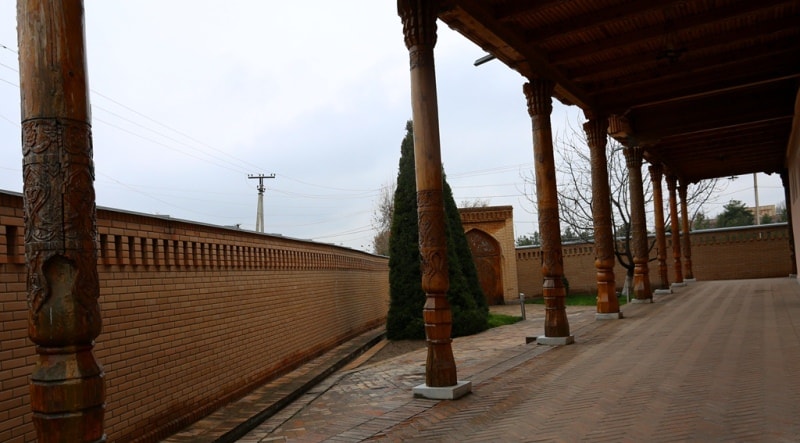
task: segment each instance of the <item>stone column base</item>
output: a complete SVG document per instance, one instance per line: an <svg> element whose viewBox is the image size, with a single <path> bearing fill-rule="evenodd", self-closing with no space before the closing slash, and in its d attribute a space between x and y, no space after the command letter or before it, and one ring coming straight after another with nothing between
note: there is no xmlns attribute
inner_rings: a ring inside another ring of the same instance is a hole
<svg viewBox="0 0 800 443"><path fill-rule="evenodd" d="M526 343L529 343L535 340L537 344L542 345L552 346L567 345L574 343L574 335L563 337L555 337L539 336L534 338L532 337L526 337Z"/></svg>
<svg viewBox="0 0 800 443"><path fill-rule="evenodd" d="M657 289L654 291L654 295L666 295L671 294L674 292L670 289Z"/></svg>
<svg viewBox="0 0 800 443"><path fill-rule="evenodd" d="M684 278L684 282L687 283L695 282L697 281L696 278Z"/></svg>
<svg viewBox="0 0 800 443"><path fill-rule="evenodd" d="M630 301L633 304L646 304L653 303L653 302L652 298L642 299L637 299L635 298Z"/></svg>
<svg viewBox="0 0 800 443"><path fill-rule="evenodd" d="M430 387L425 384L419 385L413 388L413 395L416 397L421 397L438 400L452 400L457 399L471 392L471 381L458 381L456 385L445 387Z"/></svg>
<svg viewBox="0 0 800 443"><path fill-rule="evenodd" d="M683 282L676 282L671 284L671 288L679 287L683 287L687 286L687 283Z"/></svg>
<svg viewBox="0 0 800 443"><path fill-rule="evenodd" d="M612 320L621 319L623 318L623 314L622 312L618 312L616 313L596 313L595 318L597 320Z"/></svg>

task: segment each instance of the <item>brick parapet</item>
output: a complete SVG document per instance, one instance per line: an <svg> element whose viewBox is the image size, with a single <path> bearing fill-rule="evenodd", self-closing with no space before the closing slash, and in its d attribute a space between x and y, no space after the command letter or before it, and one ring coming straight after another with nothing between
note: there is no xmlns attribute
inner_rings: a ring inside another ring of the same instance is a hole
<svg viewBox="0 0 800 443"><path fill-rule="evenodd" d="M767 225L698 231L691 232L693 267L695 278L702 280L719 280L774 277L788 275L791 269L789 250L788 229L786 224ZM571 291L594 292L596 288L593 245L588 243L568 244L563 245L564 270L569 282ZM519 289L529 297L538 297L542 294L541 253L538 247L517 247L516 251ZM615 263L614 270L617 288L621 290L625 277L625 270L619 263ZM650 253L651 282L657 277L653 271L657 267L656 256L658 251L654 248ZM667 250L671 251L671 237L667 234ZM668 260L669 276L673 275L672 268L672 261Z"/></svg>
<svg viewBox="0 0 800 443"><path fill-rule="evenodd" d="M369 329L384 324L388 306L388 259L332 245L194 223L163 217L98 208L98 261L103 329L94 351L105 370L107 395L106 428L110 441L157 441L248 390ZM27 380L33 368L35 352L28 339L22 201L20 194L0 192L0 406L0 441L35 441L30 411Z"/></svg>

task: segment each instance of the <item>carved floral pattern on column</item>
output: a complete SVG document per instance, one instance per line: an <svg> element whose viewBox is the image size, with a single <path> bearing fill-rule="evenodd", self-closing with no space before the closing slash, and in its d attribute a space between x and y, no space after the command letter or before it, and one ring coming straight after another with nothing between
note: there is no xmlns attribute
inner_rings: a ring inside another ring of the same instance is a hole
<svg viewBox="0 0 800 443"><path fill-rule="evenodd" d="M650 286L648 264L649 258L644 207L643 188L641 169L643 150L640 146L625 148L624 153L629 175L631 218L630 222L632 234L634 270L634 289L637 300L652 299L651 284Z"/></svg>
<svg viewBox="0 0 800 443"><path fill-rule="evenodd" d="M552 101L551 97L555 84L551 81L544 79L534 79L522 86L526 97L529 115L532 119L534 137L543 140L550 140L551 145L549 149L542 147L540 142L534 141L534 153L538 210L538 217L541 234L541 245L543 265L542 274L547 277L563 275L563 259L560 238L560 221L558 212L557 195L555 184L555 172L552 148L552 136L549 120L552 109Z"/></svg>
<svg viewBox="0 0 800 443"><path fill-rule="evenodd" d="M563 272L563 260L560 233L557 188L550 119L552 108L551 96L555 85L552 81L544 79L532 79L523 86L532 124L534 160L538 216L541 239L543 286L543 296L545 300L545 337L570 337L569 324L564 305L565 289L562 282Z"/></svg>
<svg viewBox="0 0 800 443"><path fill-rule="evenodd" d="M608 168L605 153L607 142L607 133L608 121L606 117L601 118L594 118L584 124L584 129L590 149L592 178L592 191L593 195L592 208L595 242L595 251L598 268L612 268L615 260L611 219L611 207L608 182Z"/></svg>
<svg viewBox="0 0 800 443"><path fill-rule="evenodd" d="M421 258L422 282L423 290L427 293L446 293L448 283L447 250L442 246L446 245L446 228L444 222L444 215L443 195L441 190L423 190L417 192L419 235L419 242Z"/></svg>
<svg viewBox="0 0 800 443"><path fill-rule="evenodd" d="M639 176L639 182L641 182L642 149L639 147L630 147L623 150L626 161L626 165L629 171L630 182L631 186L635 186L634 178ZM636 215L638 208L633 207L637 205L636 200L641 200L631 191L631 227L633 234L632 243L636 256L641 251L642 247L641 243L643 240L640 235L636 235L637 224L641 224L645 220L640 220Z"/></svg>
<svg viewBox="0 0 800 443"><path fill-rule="evenodd" d="M53 277L46 274L56 256L76 272L69 294L84 311L75 315L82 326L78 325L69 341L84 342L93 340L99 333L100 328L95 243L96 237L91 138L89 124L62 119L35 119L22 122L23 175L25 203L24 207L26 254L28 264L29 302L31 327L34 332L40 327L41 310L53 295L52 284L47 284ZM31 338L38 343L48 337L47 342L65 340L59 336L39 333Z"/></svg>

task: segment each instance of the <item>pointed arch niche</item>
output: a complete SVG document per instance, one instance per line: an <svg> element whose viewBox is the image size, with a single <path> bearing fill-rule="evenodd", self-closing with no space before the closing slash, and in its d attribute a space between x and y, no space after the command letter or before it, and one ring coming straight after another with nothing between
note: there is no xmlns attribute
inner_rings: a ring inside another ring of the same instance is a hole
<svg viewBox="0 0 800 443"><path fill-rule="evenodd" d="M512 206L495 206L491 207L463 208L459 210L461 215L462 223L473 257L478 273L480 282L488 304L495 305L518 301L518 293L516 259L514 239L512 210Z"/></svg>

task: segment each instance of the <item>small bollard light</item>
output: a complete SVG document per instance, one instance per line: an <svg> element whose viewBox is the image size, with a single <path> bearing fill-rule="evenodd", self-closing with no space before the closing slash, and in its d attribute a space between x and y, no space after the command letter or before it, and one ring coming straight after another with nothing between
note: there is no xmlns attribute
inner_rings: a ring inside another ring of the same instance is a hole
<svg viewBox="0 0 800 443"><path fill-rule="evenodd" d="M519 293L521 312L521 316L524 321L526 318L525 301L525 297L524 293Z"/></svg>

